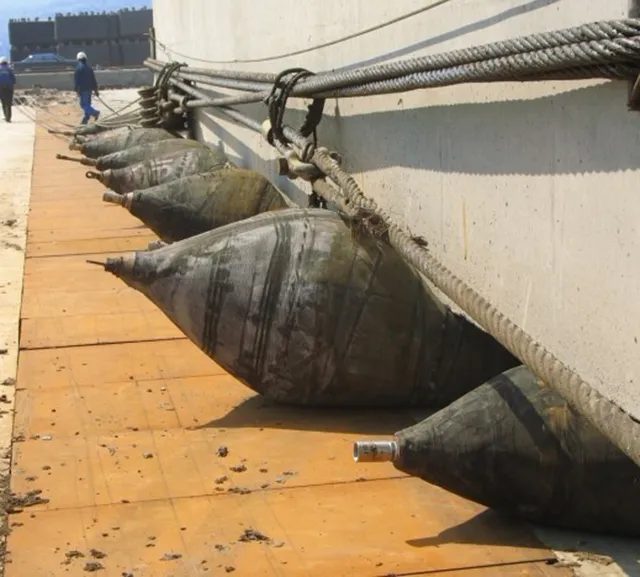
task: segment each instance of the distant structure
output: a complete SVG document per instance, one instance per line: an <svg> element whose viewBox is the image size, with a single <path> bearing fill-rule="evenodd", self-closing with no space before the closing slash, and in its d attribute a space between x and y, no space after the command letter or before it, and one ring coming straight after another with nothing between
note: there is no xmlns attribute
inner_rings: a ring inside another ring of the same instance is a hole
<svg viewBox="0 0 640 577"><path fill-rule="evenodd" d="M150 56L150 47L148 33L153 24L153 10L149 8L123 9L116 12L106 13L82 12L75 14L58 14L54 17L45 20L33 19L13 19L9 21L9 38L11 46L11 61L16 62L36 53L55 53L67 58L75 58L77 53L81 51L86 53L92 65L103 67L141 66L144 60Z"/></svg>

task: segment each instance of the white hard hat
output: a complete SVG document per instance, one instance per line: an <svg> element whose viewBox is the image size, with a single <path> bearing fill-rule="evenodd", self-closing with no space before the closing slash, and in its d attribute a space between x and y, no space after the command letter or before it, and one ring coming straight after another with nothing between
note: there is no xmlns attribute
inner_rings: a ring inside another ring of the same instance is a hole
<svg viewBox="0 0 640 577"><path fill-rule="evenodd" d="M88 58L84 52L78 52L76 59L79 60L83 60Z"/></svg>
<svg viewBox="0 0 640 577"><path fill-rule="evenodd" d="M0 64L7 64L8 62L8 61L7 57L3 56L1 57L0 58Z"/></svg>

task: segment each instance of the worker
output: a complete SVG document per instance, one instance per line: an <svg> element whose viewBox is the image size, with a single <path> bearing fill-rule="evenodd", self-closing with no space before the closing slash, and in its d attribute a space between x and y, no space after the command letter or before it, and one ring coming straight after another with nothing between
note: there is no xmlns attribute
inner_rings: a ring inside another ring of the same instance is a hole
<svg viewBox="0 0 640 577"><path fill-rule="evenodd" d="M87 55L83 52L78 52L77 57L78 64L75 71L74 78L75 90L79 97L80 106L85 113L80 124L87 124L91 116L97 121L101 113L92 107L92 92L99 98L99 91L94 71L87 61Z"/></svg>
<svg viewBox="0 0 640 577"><path fill-rule="evenodd" d="M12 108L14 93L14 89L16 82L15 74L9 65L7 58L3 56L4 57L0 57L0 98L2 105L4 116L6 122L11 122L12 112Z"/></svg>

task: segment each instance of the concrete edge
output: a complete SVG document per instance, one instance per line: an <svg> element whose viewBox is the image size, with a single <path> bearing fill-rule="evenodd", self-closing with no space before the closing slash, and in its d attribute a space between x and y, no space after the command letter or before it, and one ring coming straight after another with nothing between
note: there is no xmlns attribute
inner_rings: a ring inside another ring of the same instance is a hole
<svg viewBox="0 0 640 577"><path fill-rule="evenodd" d="M124 69L95 70L97 82L101 89L116 88L137 88L151 85L153 81L153 73L145 68L128 68ZM49 89L68 90L73 91L73 71L62 71L58 72L16 72L17 82L16 89L31 89L37 87Z"/></svg>
<svg viewBox="0 0 640 577"><path fill-rule="evenodd" d="M14 108L13 123L1 127L11 145L4 149L4 162L0 174L3 186L0 190L0 260L3 272L0 282L0 489L2 496L0 542L0 576L4 575L6 540L8 533L6 505L10 495L10 482L16 385L18 365L20 326L28 216L32 178L35 141L35 124Z"/></svg>

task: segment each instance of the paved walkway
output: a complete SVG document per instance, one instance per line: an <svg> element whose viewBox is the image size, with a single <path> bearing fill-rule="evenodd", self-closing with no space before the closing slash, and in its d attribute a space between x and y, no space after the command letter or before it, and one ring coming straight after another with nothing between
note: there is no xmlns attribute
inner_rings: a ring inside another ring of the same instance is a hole
<svg viewBox="0 0 640 577"><path fill-rule="evenodd" d="M0 140L3 144L2 159L0 166L0 433L0 477L4 478L9 472L13 421L12 417L18 357L20 313L24 266L24 251L26 240L26 229L30 190L34 140L34 124L14 108L13 122L9 124L0 120Z"/></svg>
<svg viewBox="0 0 640 577"><path fill-rule="evenodd" d="M295 410L269 405L233 379L189 342L150 302L108 274L84 261L127 250L143 249L154 236L121 208L101 203L102 185L84 178L84 167L54 160L56 152L68 152L62 142L38 128L36 138L22 308L12 475L12 492L28 498L10 516L8 577L79 575L103 567L98 575L172 577L234 574L242 576L381 576L385 575L564 576L570 573L544 563L551 555L524 527L506 522L493 513L422 482L399 474L391 465L355 465L350 457L353 440L387 435L411 422L409 415ZM269 538L263 542L243 542L241 535L253 528ZM28 179L24 174L21 186L28 190Z"/></svg>

